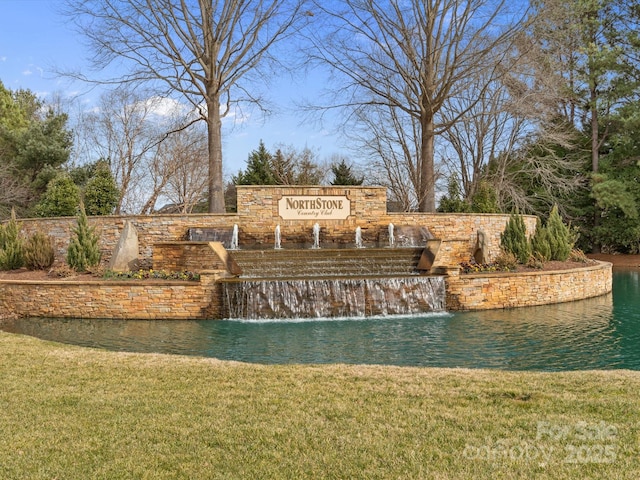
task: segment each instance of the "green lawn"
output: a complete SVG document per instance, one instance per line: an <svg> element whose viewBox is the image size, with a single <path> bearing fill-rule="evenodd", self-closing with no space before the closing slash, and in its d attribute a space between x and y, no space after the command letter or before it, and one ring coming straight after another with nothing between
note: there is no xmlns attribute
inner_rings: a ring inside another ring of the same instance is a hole
<svg viewBox="0 0 640 480"><path fill-rule="evenodd" d="M512 372L361 366L263 366L175 356L113 353L56 344L0 332L0 479L154 479L399 478L577 478L640 478L640 372L517 373Z"/></svg>

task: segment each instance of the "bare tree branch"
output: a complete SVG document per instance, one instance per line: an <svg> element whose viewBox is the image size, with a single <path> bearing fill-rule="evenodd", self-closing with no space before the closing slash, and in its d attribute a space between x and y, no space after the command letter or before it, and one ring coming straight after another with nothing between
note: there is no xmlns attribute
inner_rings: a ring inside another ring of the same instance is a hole
<svg viewBox="0 0 640 480"><path fill-rule="evenodd" d="M243 94L249 91L255 92L257 84L251 82L258 78L264 83L260 67L274 60L270 53L276 44L290 38L308 19L303 8L305 0L67 0L66 14L73 19L78 29L87 40L93 52L92 65L96 70L115 69L116 75L109 78L98 79L77 73L76 78L113 84L132 83L149 83L162 88L165 95L178 94L193 105L207 124L208 134L208 171L209 211L224 212L221 119L228 114L233 103L245 101L261 104L262 100L256 93L248 97Z"/></svg>
<svg viewBox="0 0 640 480"><path fill-rule="evenodd" d="M371 124L380 123L395 127L411 125L413 134L410 142L393 146L403 152L398 158L415 160L405 170L414 171L415 196L420 211L433 211L435 207L435 186L436 178L434 137L444 132L466 114L465 110L447 121L438 114L447 100L466 94L470 84L478 80L480 71L489 72L485 77L489 83L504 73L507 69L498 67L511 59L507 54L525 18L525 11L514 13L507 8L506 0L345 0L342 9L335 8L335 3L315 5L326 20L330 34L312 36L311 60L330 66L338 86L328 102L329 107L341 106L347 113L346 122L361 122L365 116L371 115ZM324 105L313 105L317 109L323 110ZM405 138L400 132L395 141Z"/></svg>

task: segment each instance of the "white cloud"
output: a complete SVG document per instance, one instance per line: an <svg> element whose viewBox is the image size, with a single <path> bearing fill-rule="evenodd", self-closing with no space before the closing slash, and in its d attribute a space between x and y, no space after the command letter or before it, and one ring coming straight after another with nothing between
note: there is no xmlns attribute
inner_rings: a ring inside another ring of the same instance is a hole
<svg viewBox="0 0 640 480"><path fill-rule="evenodd" d="M22 71L22 75L27 76L29 76L33 74L33 72L29 69Z"/></svg>
<svg viewBox="0 0 640 480"><path fill-rule="evenodd" d="M0 56L0 60L1 62L5 62L7 60L7 56Z"/></svg>
<svg viewBox="0 0 640 480"><path fill-rule="evenodd" d="M242 126L248 124L251 119L250 113L244 111L237 106L232 106L230 110L222 120L224 125L232 128ZM225 106L221 106L220 112L223 113Z"/></svg>
<svg viewBox="0 0 640 480"><path fill-rule="evenodd" d="M151 97L145 101L145 103L152 113L158 116L167 117L177 114L183 114L189 110L187 106L172 98L160 97L154 96L156 97Z"/></svg>

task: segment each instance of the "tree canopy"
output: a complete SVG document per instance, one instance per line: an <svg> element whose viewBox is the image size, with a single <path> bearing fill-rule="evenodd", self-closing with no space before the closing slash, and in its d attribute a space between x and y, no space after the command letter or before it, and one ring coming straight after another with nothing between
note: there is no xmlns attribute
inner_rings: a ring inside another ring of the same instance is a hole
<svg viewBox="0 0 640 480"><path fill-rule="evenodd" d="M88 80L106 83L144 83L155 85L162 96L178 96L191 104L199 118L207 124L209 165L208 198L210 212L224 213L221 119L243 103L262 105L263 101L255 85L256 79L269 74L259 69L271 60L270 52L274 45L287 38L306 21L302 0L273 0L261 1L226 0L218 2L187 0L179 2L168 0L126 0L105 2L101 0L67 0L67 14L74 22L78 30L88 41L94 53L93 64L99 70L114 64L127 68L116 78L101 80L94 78Z"/></svg>

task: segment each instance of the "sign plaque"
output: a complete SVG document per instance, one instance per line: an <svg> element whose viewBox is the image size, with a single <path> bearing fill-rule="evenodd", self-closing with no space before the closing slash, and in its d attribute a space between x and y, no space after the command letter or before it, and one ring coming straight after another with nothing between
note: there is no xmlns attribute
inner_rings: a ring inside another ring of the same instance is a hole
<svg viewBox="0 0 640 480"><path fill-rule="evenodd" d="M278 213L283 220L344 220L351 214L351 207L350 200L345 196L283 196L278 202Z"/></svg>

